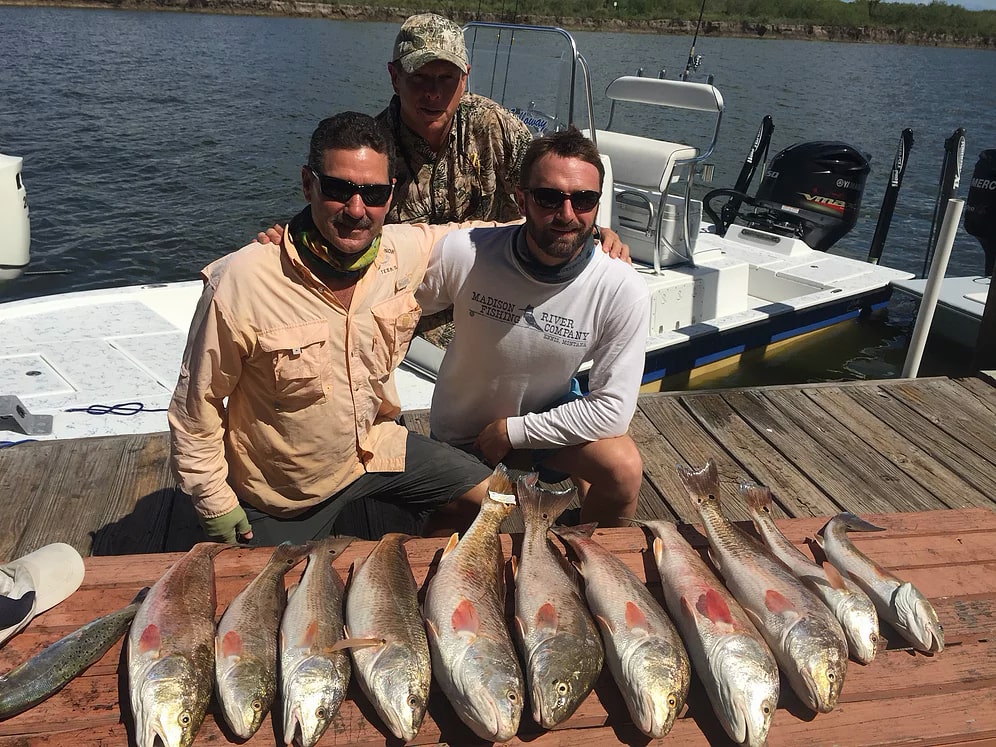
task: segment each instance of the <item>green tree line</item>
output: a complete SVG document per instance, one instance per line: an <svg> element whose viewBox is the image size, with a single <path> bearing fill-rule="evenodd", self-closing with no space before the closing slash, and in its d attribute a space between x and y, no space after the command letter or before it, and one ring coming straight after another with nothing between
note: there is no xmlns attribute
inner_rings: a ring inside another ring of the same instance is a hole
<svg viewBox="0 0 996 747"><path fill-rule="evenodd" d="M950 34L961 37L996 37L996 11L971 11L959 5L936 0L926 4L918 4L872 0L707 0L702 21L894 29L913 33ZM700 10L700 0L444 0L433 7L420 8L472 18L487 14L511 21L521 20L522 16L585 19L597 22L615 19L625 22L637 22L653 20L697 20ZM373 5L385 6L396 5L396 0L371 0Z"/></svg>

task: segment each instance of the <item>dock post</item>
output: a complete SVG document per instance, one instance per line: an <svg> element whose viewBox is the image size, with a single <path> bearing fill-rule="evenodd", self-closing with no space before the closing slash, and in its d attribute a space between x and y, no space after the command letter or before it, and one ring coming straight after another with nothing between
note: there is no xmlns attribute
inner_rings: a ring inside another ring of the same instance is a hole
<svg viewBox="0 0 996 747"><path fill-rule="evenodd" d="M964 199L952 198L948 202L938 239L937 250L933 258L916 320L902 374L903 378L915 378L919 368L943 279L964 205Z"/></svg>

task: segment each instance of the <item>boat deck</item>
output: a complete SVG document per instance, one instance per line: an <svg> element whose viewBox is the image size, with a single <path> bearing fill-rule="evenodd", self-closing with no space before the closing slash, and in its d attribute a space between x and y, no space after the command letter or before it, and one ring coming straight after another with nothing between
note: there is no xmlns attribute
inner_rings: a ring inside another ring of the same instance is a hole
<svg viewBox="0 0 996 747"><path fill-rule="evenodd" d="M698 523L673 470L676 461L699 465L712 456L720 467L726 514L737 520L746 516L733 495L744 478L768 485L776 495L780 528L802 548L829 516L844 508L860 513L888 531L854 537L859 548L898 575L915 583L934 603L945 629L947 649L933 656L914 653L887 625L878 658L867 667L851 663L840 704L831 714L813 715L785 685L769 738L769 745L983 744L996 741L996 388L990 379L937 378L643 395L631 430L644 455L646 473L639 515ZM0 557L14 557L51 541L68 541L87 555L84 587L0 648L0 671L5 671L78 626L127 603L140 587L153 583L199 535L188 501L176 494L166 466L167 440L164 434L26 444L0 451ZM126 744L130 727L121 644L58 694L25 714L0 723L0 745ZM635 729L607 672L594 692L562 729L542 733L526 715L516 741L539 745L647 744ZM396 744L379 727L376 715L355 686L321 745ZM696 745L728 743L695 679L687 703L666 744ZM216 559L218 614L267 560L268 549L239 549L222 552ZM596 534L659 594L659 580L642 529L602 529ZM417 744L476 744L443 697L435 693ZM444 539L415 539L407 547L419 583L430 573ZM195 744L230 743L213 706ZM248 745L281 744L279 719L271 717ZM357 540L336 562L343 575L373 544ZM425 429L425 413L408 413L409 428ZM503 535L506 556L518 548L519 534ZM703 550L705 541L692 525L682 529Z"/></svg>

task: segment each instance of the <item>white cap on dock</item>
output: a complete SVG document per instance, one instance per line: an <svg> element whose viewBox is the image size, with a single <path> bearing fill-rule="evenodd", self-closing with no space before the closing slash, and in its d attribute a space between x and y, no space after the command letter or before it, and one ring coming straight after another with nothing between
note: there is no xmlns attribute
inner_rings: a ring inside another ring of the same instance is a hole
<svg viewBox="0 0 996 747"><path fill-rule="evenodd" d="M62 602L78 589L84 578L84 562L76 549L66 543L53 543L0 566L0 644L27 626L32 618Z"/></svg>

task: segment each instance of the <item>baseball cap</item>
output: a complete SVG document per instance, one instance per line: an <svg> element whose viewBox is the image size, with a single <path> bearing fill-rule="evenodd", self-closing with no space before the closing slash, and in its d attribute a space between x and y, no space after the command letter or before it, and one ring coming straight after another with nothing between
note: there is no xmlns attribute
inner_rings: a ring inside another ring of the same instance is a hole
<svg viewBox="0 0 996 747"><path fill-rule="evenodd" d="M392 61L400 63L405 72L411 74L426 64L436 60L442 60L452 63L466 73L468 65L467 51L462 29L456 23L444 17L431 13L412 15L403 23L395 41L392 57Z"/></svg>
<svg viewBox="0 0 996 747"><path fill-rule="evenodd" d="M0 565L0 644L27 626L32 618L62 602L78 589L84 577L84 563L79 553L70 545L63 543L54 543L38 549L16 560Z"/></svg>

